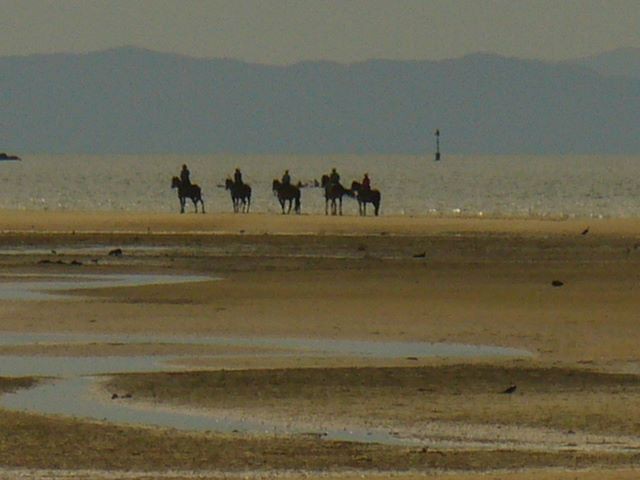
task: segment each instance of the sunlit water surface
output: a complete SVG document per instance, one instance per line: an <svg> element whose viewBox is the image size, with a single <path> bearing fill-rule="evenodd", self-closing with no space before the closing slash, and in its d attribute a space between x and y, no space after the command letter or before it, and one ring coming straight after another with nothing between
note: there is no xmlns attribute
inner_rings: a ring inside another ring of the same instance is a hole
<svg viewBox="0 0 640 480"><path fill-rule="evenodd" d="M169 155L155 156L24 156L22 162L0 162L0 208L47 210L174 212L178 209L177 193L170 188L171 177L178 174L183 162L190 166L192 181L202 186L208 212L231 211L228 193L220 186L236 167L242 168L245 181L253 187L253 212L277 212L279 207L271 192L271 182L286 169L290 170L294 181L310 182L336 167L345 185L369 172L374 187L382 192L382 213L389 215L458 215L621 217L640 217L640 157L610 156L444 156L442 161L436 163L431 156L232 156L218 155L184 156ZM324 213L324 202L321 189L305 188L302 193L302 213ZM345 214L357 214L354 200L346 200Z"/></svg>

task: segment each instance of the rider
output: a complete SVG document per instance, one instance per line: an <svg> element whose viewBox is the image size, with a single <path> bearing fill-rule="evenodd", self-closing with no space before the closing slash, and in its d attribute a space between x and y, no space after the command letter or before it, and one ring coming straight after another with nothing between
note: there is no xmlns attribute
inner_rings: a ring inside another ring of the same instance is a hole
<svg viewBox="0 0 640 480"><path fill-rule="evenodd" d="M330 183L334 185L339 185L340 179L340 175L337 173L336 168L333 168L330 174L329 179Z"/></svg>
<svg viewBox="0 0 640 480"><path fill-rule="evenodd" d="M363 190L367 191L371 190L370 180L367 172L366 174L365 172L364 177L361 183L362 187Z"/></svg>
<svg viewBox="0 0 640 480"><path fill-rule="evenodd" d="M234 174L234 184L237 186L243 185L242 174L239 168L236 168Z"/></svg>
<svg viewBox="0 0 640 480"><path fill-rule="evenodd" d="M284 173L282 177L282 184L283 186L287 186L290 185L291 181L290 174L289 176L289 171L287 168Z"/></svg>
<svg viewBox="0 0 640 480"><path fill-rule="evenodd" d="M189 186L191 185L190 176L190 172L186 164L183 164L182 167L180 174L181 183L185 186Z"/></svg>

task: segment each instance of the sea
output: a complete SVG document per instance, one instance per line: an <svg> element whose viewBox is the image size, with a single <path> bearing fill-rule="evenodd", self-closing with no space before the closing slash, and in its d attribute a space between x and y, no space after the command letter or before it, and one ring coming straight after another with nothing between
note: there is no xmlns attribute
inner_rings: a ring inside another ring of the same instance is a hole
<svg viewBox="0 0 640 480"><path fill-rule="evenodd" d="M349 186L352 180L361 180L365 172L369 174L372 184L382 195L381 214L413 216L461 216L562 218L581 217L601 218L640 217L640 156L444 156L436 162L433 156L381 155L253 155L249 156L235 155L24 155L21 161L0 161L0 209L55 211L179 212L177 192L171 189L171 179L185 163L191 171L191 180L202 187L207 212L232 212L229 194L224 188L225 178L232 176L235 168L241 168L245 182L251 185L253 192L251 211L259 213L279 213L280 208L271 190L272 181L288 169L295 184L299 181L309 186L302 189L302 214L324 214L325 207L322 188L313 188L314 180L336 168L344 185ZM344 215L358 215L357 203L346 197L343 208Z"/></svg>

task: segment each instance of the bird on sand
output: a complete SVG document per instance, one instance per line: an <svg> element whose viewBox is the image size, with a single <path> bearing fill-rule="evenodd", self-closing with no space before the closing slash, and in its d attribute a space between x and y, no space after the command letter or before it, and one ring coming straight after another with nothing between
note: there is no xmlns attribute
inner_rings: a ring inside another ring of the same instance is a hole
<svg viewBox="0 0 640 480"><path fill-rule="evenodd" d="M581 233L581 235L586 235L589 231L589 226L587 226Z"/></svg>
<svg viewBox="0 0 640 480"><path fill-rule="evenodd" d="M508 388L501 392L503 394L511 394L515 392L517 388L518 387L514 384L508 387Z"/></svg>

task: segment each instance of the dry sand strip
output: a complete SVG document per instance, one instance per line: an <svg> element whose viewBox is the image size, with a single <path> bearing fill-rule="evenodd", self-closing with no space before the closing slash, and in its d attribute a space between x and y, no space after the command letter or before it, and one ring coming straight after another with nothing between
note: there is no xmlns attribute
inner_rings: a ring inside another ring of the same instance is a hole
<svg viewBox="0 0 640 480"><path fill-rule="evenodd" d="M103 381L101 399L109 398L108 392L127 391L133 394L130 405L241 422L261 423L260 431L297 432L315 432L335 439L333 432L354 431L366 441L367 435L382 442L393 443L397 439L422 448L455 451L483 450L558 453L640 453L638 426L628 420L636 416L640 380L635 375L616 375L577 369L546 368L533 363L499 363L493 364L451 364L416 367L363 367L180 372L115 375ZM506 395L501 393L506 378L514 378L520 388L516 393Z"/></svg>
<svg viewBox="0 0 640 480"><path fill-rule="evenodd" d="M640 474L640 470L629 469L534 469L519 471L497 471L480 473L417 473L366 471L335 473L316 471L295 472L291 471L274 472L254 471L233 472L215 471L186 471L164 470L141 472L102 470L64 470L0 468L0 480L48 480L61 479L84 480L98 479L111 480L149 480L153 479L174 480L224 480L257 479L308 480L312 479L325 480L361 480L365 478L377 480L389 479L404 480L474 480L480 478L484 480L636 480Z"/></svg>
<svg viewBox="0 0 640 480"><path fill-rule="evenodd" d="M582 432L564 431L547 428L516 425L498 425L435 421L414 424L408 427L392 426L386 428L372 427L350 421L337 421L327 418L303 417L293 414L286 418L274 416L263 410L239 411L202 409L190 407L171 406L127 399L119 401L125 405L139 409L191 416L199 416L239 423L247 421L261 425L265 429L275 429L279 432L285 432L289 430L314 432L341 431L369 432L375 436L381 432L408 445L415 444L426 450L433 449L443 452L476 451L518 451L524 453L540 452L572 455L577 452L592 454L627 454L640 452L640 437L634 436L597 434ZM100 398L105 399L104 390ZM325 433L319 433L317 437L322 437ZM315 432L306 435L316 436Z"/></svg>
<svg viewBox="0 0 640 480"><path fill-rule="evenodd" d="M418 216L353 217L345 216L254 214L209 214L205 215L160 213L35 211L0 210L0 233L65 234L99 233L108 235L133 233L140 234L187 233L192 235L203 234L250 234L363 235L435 235L456 233L463 234L578 235L588 227L590 236L614 235L619 236L640 236L640 219L584 219L494 218Z"/></svg>

